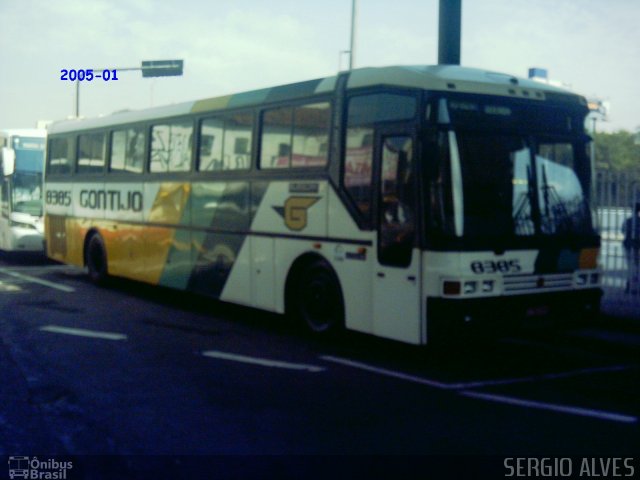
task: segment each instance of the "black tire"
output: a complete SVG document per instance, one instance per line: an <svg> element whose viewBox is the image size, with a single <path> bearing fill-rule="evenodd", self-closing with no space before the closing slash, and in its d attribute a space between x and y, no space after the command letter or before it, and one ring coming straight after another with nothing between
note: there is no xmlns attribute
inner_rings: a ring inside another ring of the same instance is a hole
<svg viewBox="0 0 640 480"><path fill-rule="evenodd" d="M88 274L91 281L97 285L103 285L106 283L108 276L108 268L106 250L104 242L99 234L94 234L90 239L86 247L85 258L86 264L88 268Z"/></svg>
<svg viewBox="0 0 640 480"><path fill-rule="evenodd" d="M328 336L336 333L344 327L344 306L342 294L337 277L329 265L324 260L317 260L306 266L293 280L295 282L290 292L292 296L289 303L292 307L294 316L305 328L309 332L315 335Z"/></svg>

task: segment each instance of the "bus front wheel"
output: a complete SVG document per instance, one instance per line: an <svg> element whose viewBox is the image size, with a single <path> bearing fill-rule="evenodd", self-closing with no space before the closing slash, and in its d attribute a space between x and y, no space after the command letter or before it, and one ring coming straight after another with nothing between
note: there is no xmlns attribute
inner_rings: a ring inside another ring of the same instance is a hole
<svg viewBox="0 0 640 480"><path fill-rule="evenodd" d="M99 234L94 234L89 241L86 248L85 258L88 269L88 274L91 281L95 284L100 285L104 284L108 276L107 259L104 242Z"/></svg>
<svg viewBox="0 0 640 480"><path fill-rule="evenodd" d="M344 308L342 294L337 277L327 262L323 260L316 260L305 267L294 279L291 302L293 313L301 322L306 329L311 333L325 336L336 333L344 326Z"/></svg>

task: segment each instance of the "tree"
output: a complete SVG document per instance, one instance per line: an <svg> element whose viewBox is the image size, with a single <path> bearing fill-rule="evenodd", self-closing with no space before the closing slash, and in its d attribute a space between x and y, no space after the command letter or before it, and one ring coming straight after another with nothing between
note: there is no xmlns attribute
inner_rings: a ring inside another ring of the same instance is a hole
<svg viewBox="0 0 640 480"><path fill-rule="evenodd" d="M640 145L636 144L634 134L627 131L621 130L613 133L596 133L594 137L596 166L597 170L607 170L628 176L629 180L640 180Z"/></svg>

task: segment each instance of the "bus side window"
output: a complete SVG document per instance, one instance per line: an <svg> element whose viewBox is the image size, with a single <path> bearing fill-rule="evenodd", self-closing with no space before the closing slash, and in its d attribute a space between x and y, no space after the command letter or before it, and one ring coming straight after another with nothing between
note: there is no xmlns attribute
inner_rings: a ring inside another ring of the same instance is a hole
<svg viewBox="0 0 640 480"><path fill-rule="evenodd" d="M78 143L78 154L77 173L98 173L102 172L105 164L105 133L95 133L91 134L80 135Z"/></svg>
<svg viewBox="0 0 640 480"><path fill-rule="evenodd" d="M382 264L398 266L408 266L411 260L412 251L415 232L415 205L413 163L412 159L413 149L411 136L392 136L384 138L382 146L382 158L380 184L380 228L379 259Z"/></svg>
<svg viewBox="0 0 640 480"><path fill-rule="evenodd" d="M71 174L72 168L71 169L73 154L73 142L72 138L56 138L49 141L48 156L47 174Z"/></svg>
<svg viewBox="0 0 640 480"><path fill-rule="evenodd" d="M222 119L218 118L207 118L202 121L200 127L200 146L198 171L205 171L221 170L223 163L223 152L222 148L223 142L223 127L224 123Z"/></svg>
<svg viewBox="0 0 640 480"><path fill-rule="evenodd" d="M371 209L371 192L373 157L373 129L354 127L347 130L343 179L344 187L355 202L358 209L365 217L369 217Z"/></svg>
<svg viewBox="0 0 640 480"><path fill-rule="evenodd" d="M390 93L377 93L355 96L349 99L344 162L342 168L344 188L366 220L371 220L373 155L373 141L375 129L386 123L414 119L417 111L417 98L413 95Z"/></svg>
<svg viewBox="0 0 640 480"><path fill-rule="evenodd" d="M164 124L157 124L152 127L151 146L151 155L150 172L187 172L191 170L191 164L193 137L193 124L191 120L178 120L173 122Z"/></svg>
<svg viewBox="0 0 640 480"><path fill-rule="evenodd" d="M295 108L294 115L294 124L291 167L324 167L327 162L327 150L322 151L322 146L328 144L329 138L330 113L330 104L327 102L312 104L306 104Z"/></svg>
<svg viewBox="0 0 640 480"><path fill-rule="evenodd" d="M327 163L327 149L322 146L328 144L331 113L331 107L329 102L320 102L292 107L277 108L264 111L262 117L262 129L260 163L261 169L280 168L305 168L324 167Z"/></svg>
<svg viewBox="0 0 640 480"><path fill-rule="evenodd" d="M237 113L227 116L225 119L224 144L223 148L224 154L222 169L226 170L249 169L251 161L251 152L253 121L253 113Z"/></svg>
<svg viewBox="0 0 640 480"><path fill-rule="evenodd" d="M253 113L243 112L203 119L200 126L200 147L198 165L198 171L243 170L250 168L253 121Z"/></svg>
<svg viewBox="0 0 640 480"><path fill-rule="evenodd" d="M264 111L262 118L262 132L261 143L260 168L286 168L290 167L291 153L291 135L293 123L293 108L280 108Z"/></svg>
<svg viewBox="0 0 640 480"><path fill-rule="evenodd" d="M110 171L126 171L134 173L142 173L144 152L145 134L143 128L128 128L130 129L117 130L112 133L111 144Z"/></svg>

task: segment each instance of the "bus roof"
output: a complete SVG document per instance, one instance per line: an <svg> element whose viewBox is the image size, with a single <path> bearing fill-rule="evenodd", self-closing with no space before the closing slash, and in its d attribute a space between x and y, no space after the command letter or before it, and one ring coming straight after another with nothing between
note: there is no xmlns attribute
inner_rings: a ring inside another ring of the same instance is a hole
<svg viewBox="0 0 640 480"><path fill-rule="evenodd" d="M372 67L361 68L348 72L347 90L382 85L393 87L415 88L431 90L504 96L534 100L543 100L551 94L561 94L576 103L586 104L584 98L572 92L546 84L506 74L459 66L442 65L438 66L406 66ZM141 110L117 112L110 115L88 119L72 119L55 122L48 127L49 134L59 133L166 118L195 113L207 112L231 108L248 107L280 101L306 97L331 92L335 87L338 75L329 77L257 90Z"/></svg>

